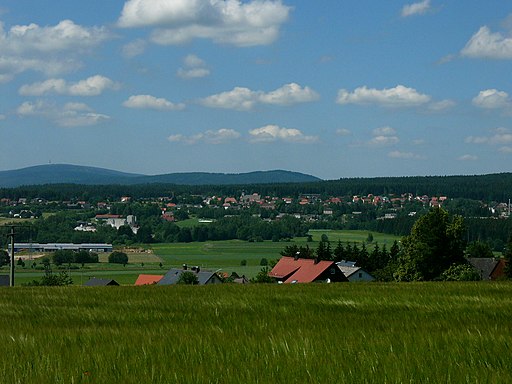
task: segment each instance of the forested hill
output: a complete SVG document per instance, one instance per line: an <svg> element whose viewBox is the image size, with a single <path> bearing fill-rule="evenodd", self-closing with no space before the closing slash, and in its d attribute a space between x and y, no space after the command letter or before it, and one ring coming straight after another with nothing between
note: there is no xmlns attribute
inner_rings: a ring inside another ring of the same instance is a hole
<svg viewBox="0 0 512 384"><path fill-rule="evenodd" d="M65 184L97 185L116 184L122 185L153 184L208 185L249 184L315 182L321 180L313 176L300 173L280 170L254 172L233 174L196 172L186 173L172 173L152 176L120 172L101 168L80 166L64 164L49 164L8 171L0 171L0 187L16 187L24 185Z"/></svg>
<svg viewBox="0 0 512 384"><path fill-rule="evenodd" d="M487 201L507 202L512 196L512 173L503 173L474 176L444 176L410 177L356 178L351 178L328 181L286 183L281 179L277 184L243 183L231 185L222 185L213 183L206 185L151 184L125 185L93 185L63 184L31 186L26 186L14 188L0 188L0 198L40 197L50 200L68 200L72 199L91 200L116 199L126 195L136 198L171 196L182 194L195 195L239 196L242 192L281 197L303 194L320 194L328 196L379 195L399 195L405 193L411 193L415 195L444 196L451 198L463 198Z"/></svg>

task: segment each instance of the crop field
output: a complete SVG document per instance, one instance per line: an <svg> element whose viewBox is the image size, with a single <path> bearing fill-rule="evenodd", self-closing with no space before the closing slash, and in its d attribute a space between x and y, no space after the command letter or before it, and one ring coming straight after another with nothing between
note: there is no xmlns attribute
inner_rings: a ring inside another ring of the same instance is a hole
<svg viewBox="0 0 512 384"><path fill-rule="evenodd" d="M215 383L508 383L512 382L512 283L430 283L263 285L105 287L99 288L73 287L25 287L0 289L0 342L3 348L0 363L0 382L6 383Z"/></svg>
<svg viewBox="0 0 512 384"><path fill-rule="evenodd" d="M263 257L269 261L279 259L281 250L290 245L308 245L312 250L316 248L322 235L326 233L334 249L338 240L345 242L363 242L367 239L369 231L355 231L311 230L313 242L307 243L305 238L297 238L287 242L251 242L236 240L184 243L154 244L148 247L152 253L142 252L128 252L129 262L127 266L107 263L108 254L100 254L100 263L87 265L82 269L76 270L72 269L68 272L77 286L91 277L112 278L122 284L133 284L140 273L164 274L170 267L179 267L185 263L192 266L197 265L204 269L217 270L228 273L235 272L250 278L256 275L261 269L260 262ZM27 283L42 276L44 272L31 269L32 262L41 263L38 259L32 260L30 254L22 254L27 263L25 268L17 267L17 284ZM374 242L381 246L385 244L389 249L394 240L400 239L395 236L373 232ZM8 268L4 266L0 273L8 274ZM243 260L247 263L245 267L241 265ZM370 249L374 246L370 244L366 246Z"/></svg>

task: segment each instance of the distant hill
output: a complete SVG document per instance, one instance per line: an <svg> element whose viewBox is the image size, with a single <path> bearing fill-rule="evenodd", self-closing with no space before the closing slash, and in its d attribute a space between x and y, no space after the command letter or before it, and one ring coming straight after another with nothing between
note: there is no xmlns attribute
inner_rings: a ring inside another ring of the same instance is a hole
<svg viewBox="0 0 512 384"><path fill-rule="evenodd" d="M150 184L211 185L252 184L283 183L296 183L321 181L316 177L302 173L280 170L262 171L234 174L197 172L185 173L174 173L159 175L147 175L127 173L100 168L62 164L49 164L45 165L34 166L16 170L0 171L0 187L6 187L10 188L25 185L62 184L104 185L113 184L125 185Z"/></svg>

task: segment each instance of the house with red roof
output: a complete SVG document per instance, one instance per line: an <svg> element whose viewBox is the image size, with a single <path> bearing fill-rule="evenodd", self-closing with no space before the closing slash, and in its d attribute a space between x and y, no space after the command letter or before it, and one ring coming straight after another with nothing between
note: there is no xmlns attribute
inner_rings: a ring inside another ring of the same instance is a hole
<svg viewBox="0 0 512 384"><path fill-rule="evenodd" d="M279 282L286 283L300 283L323 282L348 282L348 280L342 272L333 261L319 261L315 259L306 259L295 257L291 257L283 256L268 274Z"/></svg>
<svg viewBox="0 0 512 384"><path fill-rule="evenodd" d="M136 286L147 285L153 285L158 283L163 277L163 275L158 275L140 274L137 279L135 283Z"/></svg>

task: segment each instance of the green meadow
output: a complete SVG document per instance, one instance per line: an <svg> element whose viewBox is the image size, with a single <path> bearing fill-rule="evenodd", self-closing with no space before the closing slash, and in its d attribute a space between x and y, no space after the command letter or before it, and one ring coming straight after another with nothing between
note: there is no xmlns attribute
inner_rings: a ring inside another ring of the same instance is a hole
<svg viewBox="0 0 512 384"><path fill-rule="evenodd" d="M69 272L75 284L81 284L90 277L111 278L122 284L133 284L139 274L164 274L170 267L181 267L184 263L193 266L197 265L204 269L229 273L236 272L240 275L251 277L255 276L261 269L260 262L264 257L269 261L278 259L282 250L287 246L292 244L306 245L315 250L322 234L326 234L331 242L333 249L339 239L343 242L360 243L366 241L369 231L348 231L314 230L310 232L313 241L308 243L305 238L297 238L287 242L273 242L269 241L257 242L251 242L236 240L184 243L152 244L149 248L152 253L128 253L129 264L125 267L107 262L108 254L100 255L100 264L86 265L84 269L70 270ZM21 284L29 282L42 276L43 272L31 270L29 261L25 269L17 267L17 281ZM388 249L398 237L373 232L373 244L386 245ZM8 274L8 270L4 268L0 273ZM368 243L367 247L371 249L374 245ZM241 265L245 259L246 265Z"/></svg>
<svg viewBox="0 0 512 384"><path fill-rule="evenodd" d="M478 283L362 283L356 284L258 285L106 287L20 287L0 289L0 342L3 348L0 363L0 383L39 383L281 383L512 383L512 283Z"/></svg>

